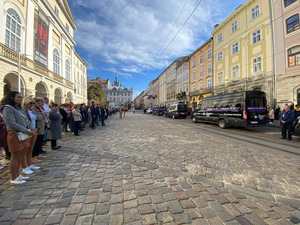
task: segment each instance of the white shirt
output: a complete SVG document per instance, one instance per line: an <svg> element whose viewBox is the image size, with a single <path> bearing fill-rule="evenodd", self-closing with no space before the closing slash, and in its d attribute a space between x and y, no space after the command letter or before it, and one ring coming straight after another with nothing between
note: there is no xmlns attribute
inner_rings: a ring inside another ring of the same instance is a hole
<svg viewBox="0 0 300 225"><path fill-rule="evenodd" d="M28 112L30 116L31 122L30 129L32 130L36 128L36 122L37 116L30 110L28 110Z"/></svg>
<svg viewBox="0 0 300 225"><path fill-rule="evenodd" d="M51 110L48 104L45 103L43 106L43 107L47 114L49 114L49 113Z"/></svg>

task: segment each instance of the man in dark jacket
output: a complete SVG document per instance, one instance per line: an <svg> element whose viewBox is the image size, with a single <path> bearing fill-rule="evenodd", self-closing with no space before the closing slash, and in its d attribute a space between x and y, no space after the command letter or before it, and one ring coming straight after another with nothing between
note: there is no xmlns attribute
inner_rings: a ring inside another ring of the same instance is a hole
<svg viewBox="0 0 300 225"><path fill-rule="evenodd" d="M98 103L95 108L96 110L96 117L95 121L97 126L99 125L100 113L100 107Z"/></svg>
<svg viewBox="0 0 300 225"><path fill-rule="evenodd" d="M64 108L65 106L63 103L59 109L59 111L62 117L63 128L64 132L68 132L67 127L68 122L68 118L67 113Z"/></svg>
<svg viewBox="0 0 300 225"><path fill-rule="evenodd" d="M290 106L289 105L285 105L284 110L281 116L281 123L282 139L286 139L286 132L288 132L288 136L287 140L289 141L292 140L292 127L295 119L295 115L293 110L290 110Z"/></svg>
<svg viewBox="0 0 300 225"><path fill-rule="evenodd" d="M101 106L100 111L101 125L104 126L105 126L104 119L105 121L105 113L106 115L104 106Z"/></svg>
<svg viewBox="0 0 300 225"><path fill-rule="evenodd" d="M95 103L93 100L92 105L90 109L91 111L91 118L92 116L91 120L92 118L91 128L94 129L95 129L95 125L96 115L96 110Z"/></svg>

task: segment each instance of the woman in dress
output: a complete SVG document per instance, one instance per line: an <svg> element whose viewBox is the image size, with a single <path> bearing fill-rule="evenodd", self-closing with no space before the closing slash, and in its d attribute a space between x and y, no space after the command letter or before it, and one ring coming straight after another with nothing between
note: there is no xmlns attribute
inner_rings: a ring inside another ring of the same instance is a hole
<svg viewBox="0 0 300 225"><path fill-rule="evenodd" d="M61 121L62 117L59 112L59 105L55 103L54 102L51 106L51 111L49 112L50 126L51 147L54 151L62 147L58 145L57 144L57 140L62 138L62 130Z"/></svg>
<svg viewBox="0 0 300 225"><path fill-rule="evenodd" d="M17 132L22 132L27 134L31 136L35 134L35 130L30 129L30 122L26 114L26 112L21 106L22 100L23 98L21 93L14 91L10 91L6 97L5 95L4 103L5 105L2 112L3 116L7 129L7 140L9 149L11 153L11 159L9 165L9 169L11 178L10 183L13 184L22 184L26 183L25 179L27 178L20 175L20 168L22 157L24 153L25 149L26 149L30 146L30 142L31 138L21 141L18 140Z"/></svg>

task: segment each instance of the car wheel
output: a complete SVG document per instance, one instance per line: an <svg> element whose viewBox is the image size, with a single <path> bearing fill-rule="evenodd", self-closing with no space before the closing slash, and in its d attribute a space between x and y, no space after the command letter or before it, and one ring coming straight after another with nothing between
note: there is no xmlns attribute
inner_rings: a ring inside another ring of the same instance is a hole
<svg viewBox="0 0 300 225"><path fill-rule="evenodd" d="M172 117L174 120L176 118L174 114Z"/></svg>
<svg viewBox="0 0 300 225"><path fill-rule="evenodd" d="M196 117L192 117L192 121L193 123L197 123L197 121Z"/></svg>
<svg viewBox="0 0 300 225"><path fill-rule="evenodd" d="M218 122L219 127L223 129L227 128L227 123L224 119L220 119Z"/></svg>

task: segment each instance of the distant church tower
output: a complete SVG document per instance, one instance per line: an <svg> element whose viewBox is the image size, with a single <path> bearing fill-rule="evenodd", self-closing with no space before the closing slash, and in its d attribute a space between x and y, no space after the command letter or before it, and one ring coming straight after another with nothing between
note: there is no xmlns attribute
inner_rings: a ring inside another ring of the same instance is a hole
<svg viewBox="0 0 300 225"><path fill-rule="evenodd" d="M115 77L114 86L115 86L119 87L119 83L117 75Z"/></svg>

